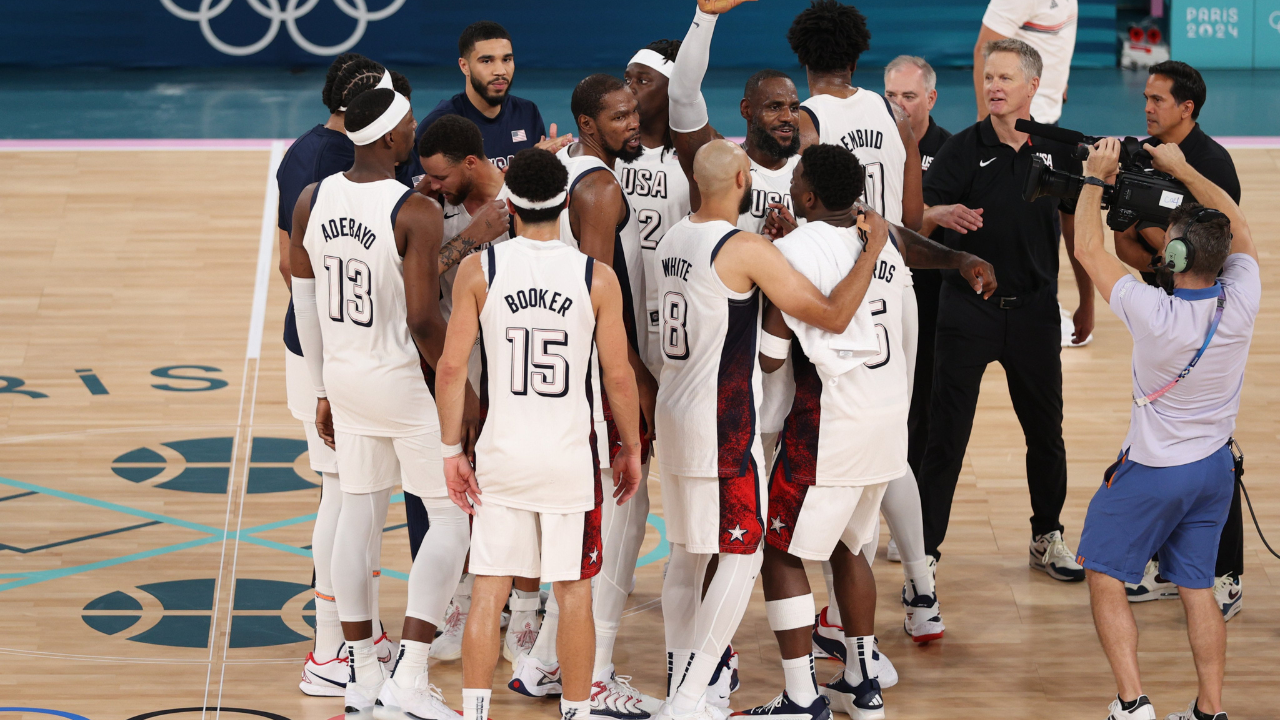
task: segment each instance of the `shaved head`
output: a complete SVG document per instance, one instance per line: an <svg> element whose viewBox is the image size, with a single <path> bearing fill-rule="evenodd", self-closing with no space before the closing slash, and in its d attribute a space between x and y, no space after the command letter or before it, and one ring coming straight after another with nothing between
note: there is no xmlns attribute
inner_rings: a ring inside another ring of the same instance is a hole
<svg viewBox="0 0 1280 720"><path fill-rule="evenodd" d="M750 184L750 161L743 149L736 144L724 139L716 139L701 147L695 155L693 169L695 179L704 197L716 197L737 192L742 183Z"/></svg>

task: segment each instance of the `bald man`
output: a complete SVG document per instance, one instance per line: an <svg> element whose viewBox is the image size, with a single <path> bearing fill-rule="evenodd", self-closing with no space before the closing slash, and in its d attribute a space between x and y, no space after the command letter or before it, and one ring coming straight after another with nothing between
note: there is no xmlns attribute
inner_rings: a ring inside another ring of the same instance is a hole
<svg viewBox="0 0 1280 720"><path fill-rule="evenodd" d="M702 145L693 161L693 176L702 194L699 210L670 228L658 248L660 339L664 359L656 409L657 432L662 440L661 482L671 559L664 583L662 600L668 653L668 700L657 719L710 720L719 716L707 707L706 688L746 609L760 566L767 484L759 469L764 464L758 425L761 374L756 356L760 337L762 293L787 314L829 333L844 333L870 284L871 272L852 272L826 297L761 235L737 229L736 222L751 199L751 162L743 148L720 138ZM881 248L889 235L885 219L868 210L865 220L870 245ZM703 597L702 579L712 557L718 557L715 574Z"/></svg>

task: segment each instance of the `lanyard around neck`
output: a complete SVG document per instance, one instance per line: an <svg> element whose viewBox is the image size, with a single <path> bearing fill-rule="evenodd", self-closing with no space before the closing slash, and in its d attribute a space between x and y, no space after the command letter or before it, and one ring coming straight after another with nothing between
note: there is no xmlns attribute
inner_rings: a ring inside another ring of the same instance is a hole
<svg viewBox="0 0 1280 720"><path fill-rule="evenodd" d="M1204 353L1214 335L1222 317L1225 305L1225 288L1219 284L1219 293L1217 299L1217 306L1207 335L1202 345L1188 364L1176 378L1158 390L1141 398L1134 397L1135 405L1142 407L1163 396L1190 373Z"/></svg>

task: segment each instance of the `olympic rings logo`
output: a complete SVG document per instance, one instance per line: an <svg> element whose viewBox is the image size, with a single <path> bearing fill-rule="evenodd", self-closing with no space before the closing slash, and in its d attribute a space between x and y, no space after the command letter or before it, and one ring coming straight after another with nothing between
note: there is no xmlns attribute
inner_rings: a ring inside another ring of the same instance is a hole
<svg viewBox="0 0 1280 720"><path fill-rule="evenodd" d="M247 0L255 12L271 21L270 27L262 38L252 44L241 46L231 45L218 38L211 26L211 20L225 12L233 0L200 0L198 11L187 10L177 5L176 0L159 0L165 8L180 19L198 22L203 35L212 47L225 54L233 56L247 56L260 52L275 39L283 22L290 36L299 47L314 55L329 56L340 54L352 48L362 37L369 22L385 19L398 11L406 0L392 0L388 6L378 11L369 11L365 0L333 0L339 9L357 22L351 35L343 42L329 46L316 45L303 36L296 24L297 19L308 14L320 0L285 0L285 8L281 9L281 0Z"/></svg>
<svg viewBox="0 0 1280 720"><path fill-rule="evenodd" d="M1269 25L1274 29L1280 32L1280 11L1275 11L1270 14L1269 19Z"/></svg>

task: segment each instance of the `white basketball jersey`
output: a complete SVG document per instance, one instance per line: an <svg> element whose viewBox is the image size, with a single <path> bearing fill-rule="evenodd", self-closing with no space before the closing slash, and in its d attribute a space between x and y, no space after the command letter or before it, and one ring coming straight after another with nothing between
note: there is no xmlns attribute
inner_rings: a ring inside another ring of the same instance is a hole
<svg viewBox="0 0 1280 720"><path fill-rule="evenodd" d="M746 293L733 292L722 281L712 263L725 242L740 230L724 220L696 223L687 217L668 231L658 249L661 337L664 360L657 398L656 421L663 448L659 458L663 472L696 477L738 477L746 474L759 448L757 417L762 389L757 355L761 316L761 295L757 287Z"/></svg>
<svg viewBox="0 0 1280 720"><path fill-rule="evenodd" d="M643 148L644 153L639 159L620 167L619 181L636 215L639 232L645 293L644 312L645 323L641 327L641 333L648 333L642 344L646 348L645 363L656 378L661 372L662 356L658 341L659 320L655 266L655 251L667 230L690 213L689 184L674 150L660 148Z"/></svg>
<svg viewBox="0 0 1280 720"><path fill-rule="evenodd" d="M316 187L304 241L316 280L316 293L324 350L324 381L332 407L335 429L350 434L389 437L415 436L439 429L436 407L423 376L418 351L409 332L402 263L394 237L394 217L413 191L393 179L356 184L339 172L322 180Z"/></svg>
<svg viewBox="0 0 1280 720"><path fill-rule="evenodd" d="M865 89L859 89L852 97L844 98L823 94L812 96L801 104L802 110L807 111L818 132L820 143L841 146L855 154L867 173L862 200L892 223L901 225L902 220L904 171L907 153L901 139L889 101L880 95Z"/></svg>
<svg viewBox="0 0 1280 720"><path fill-rule="evenodd" d="M594 430L593 409L598 397L590 382L595 319L589 290L595 261L558 240L545 242L519 237L485 251L480 262L489 289L479 317L489 402L487 417L476 447L476 474L483 502L538 512L567 513L592 510L600 500L598 462L592 441Z"/></svg>
<svg viewBox="0 0 1280 720"><path fill-rule="evenodd" d="M447 242L463 231L474 220L463 204L455 205L443 200L443 229L442 242ZM451 315L454 285L459 265L455 265L440 276L441 298L440 306L444 318L447 322ZM504 242L510 238L510 230L489 243L482 244L472 251L479 252L487 249L489 245ZM505 201L509 193L504 184L494 200Z"/></svg>
<svg viewBox="0 0 1280 720"><path fill-rule="evenodd" d="M868 313L877 331L880 349L877 355L838 377L828 376L809 359L809 354L823 350L807 348L808 334L798 331L804 324L788 315L784 317L797 336L790 345L796 391L781 437L778 458L792 482L830 486L858 486L888 481L905 474L907 467L907 420L910 404L909 373L903 335L903 298L912 286L911 274L894 243L887 243L879 256L859 314ZM851 246L853 258L861 254L861 243L852 234L812 233L802 239L808 243L844 243ZM788 247L789 237L777 245L786 256L794 249Z"/></svg>
<svg viewBox="0 0 1280 720"><path fill-rule="evenodd" d="M748 232L761 233L769 210L769 203L781 203L795 214L790 191L794 169L800 160L799 154L791 156L782 167L776 170L771 170L751 160L750 171L752 182L752 202L747 212L739 216L737 227Z"/></svg>

